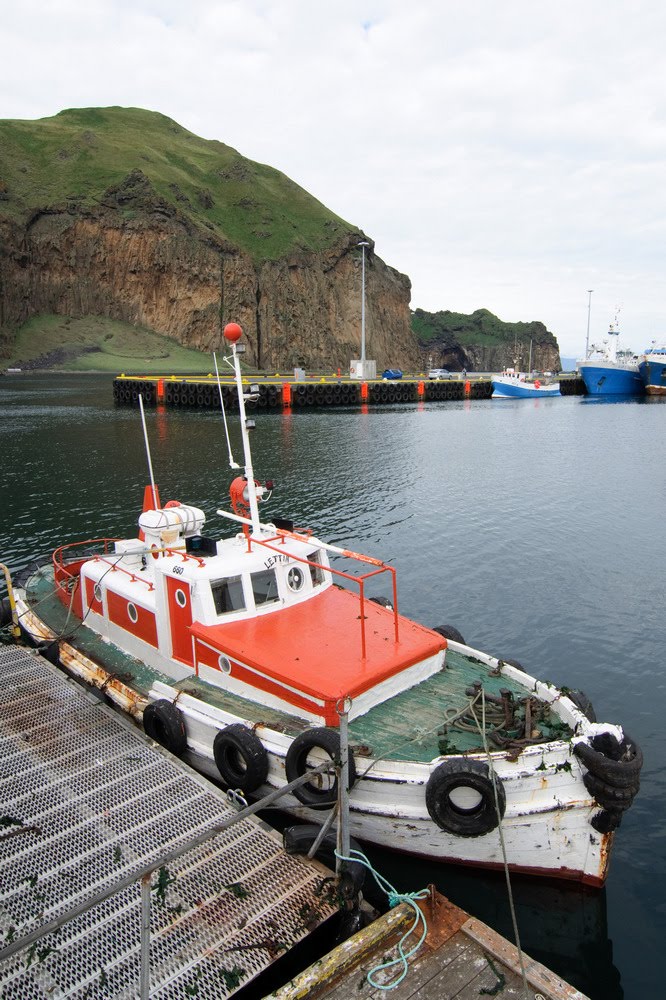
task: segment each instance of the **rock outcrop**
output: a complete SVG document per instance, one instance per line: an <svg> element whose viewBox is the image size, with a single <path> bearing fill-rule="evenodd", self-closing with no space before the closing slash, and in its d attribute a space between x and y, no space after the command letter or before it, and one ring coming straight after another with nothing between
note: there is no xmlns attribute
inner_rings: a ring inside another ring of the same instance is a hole
<svg viewBox="0 0 666 1000"><path fill-rule="evenodd" d="M240 322L247 336L247 362L267 370L302 365L310 369L343 368L359 354L361 326L361 266L357 244L364 234L341 233L335 245L326 251L293 253L281 259L256 263L246 252L196 224L179 207L161 197L140 170L135 170L120 184L108 189L95 210L72 201L33 212L25 225L8 218L0 221L0 327L16 327L36 314L100 315L145 326L189 347L209 352L220 347L221 326L230 320ZM377 360L380 369L390 364L415 369L421 357L409 322L410 281L373 254L372 242L366 254L366 356Z"/></svg>

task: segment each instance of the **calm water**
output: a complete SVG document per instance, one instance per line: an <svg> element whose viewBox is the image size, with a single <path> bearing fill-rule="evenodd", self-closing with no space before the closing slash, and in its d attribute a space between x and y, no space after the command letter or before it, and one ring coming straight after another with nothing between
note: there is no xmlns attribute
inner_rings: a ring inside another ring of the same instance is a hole
<svg viewBox="0 0 666 1000"><path fill-rule="evenodd" d="M452 402L358 411L296 412L293 416L260 412L253 441L256 476L275 479L276 489L266 513L313 526L322 537L391 561L397 568L402 612L429 624L454 623L470 643L496 655L517 658L533 675L587 691L600 719L622 722L643 747L645 759L641 792L617 835L607 887L601 892L525 879L513 880L522 945L593 998L640 1000L664 995L663 942L666 932L666 744L666 619L664 571L666 564L666 406L643 402L609 403L564 397L551 400ZM114 408L108 376L24 377L0 379L0 443L3 455L0 532L0 559L16 570L57 544L86 537L134 535L147 474L138 411ZM221 420L210 413L152 410L147 415L155 476L163 497L192 502L206 510L211 530L221 524L214 511L225 504L230 477ZM404 860L374 851L374 863L399 887L411 892L433 881L458 904L509 936L510 920L503 878Z"/></svg>

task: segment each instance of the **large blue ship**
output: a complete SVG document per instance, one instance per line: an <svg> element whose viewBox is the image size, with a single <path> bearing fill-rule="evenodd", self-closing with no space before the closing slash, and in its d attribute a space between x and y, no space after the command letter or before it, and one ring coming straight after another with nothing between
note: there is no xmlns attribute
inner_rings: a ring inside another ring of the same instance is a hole
<svg viewBox="0 0 666 1000"><path fill-rule="evenodd" d="M646 350L639 363L639 370L642 382L648 394L666 395L666 343L661 343Z"/></svg>
<svg viewBox="0 0 666 1000"><path fill-rule="evenodd" d="M588 395L638 396L644 393L644 385L639 370L639 358L627 351L618 351L619 330L616 323L610 325L607 337L600 346L592 345L591 351L585 359L579 361L577 366Z"/></svg>

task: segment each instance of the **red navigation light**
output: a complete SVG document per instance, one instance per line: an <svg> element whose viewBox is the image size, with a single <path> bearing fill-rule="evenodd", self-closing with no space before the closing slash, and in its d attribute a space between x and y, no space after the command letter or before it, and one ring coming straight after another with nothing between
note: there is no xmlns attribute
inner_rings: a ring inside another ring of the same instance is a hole
<svg viewBox="0 0 666 1000"><path fill-rule="evenodd" d="M234 343L238 341L242 335L242 329L240 325L236 323L228 323L224 328L223 335L228 341Z"/></svg>

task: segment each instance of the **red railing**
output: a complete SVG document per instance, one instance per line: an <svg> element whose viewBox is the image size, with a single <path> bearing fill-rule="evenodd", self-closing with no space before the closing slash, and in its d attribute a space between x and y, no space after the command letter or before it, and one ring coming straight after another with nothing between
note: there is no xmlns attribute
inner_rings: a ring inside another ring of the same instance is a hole
<svg viewBox="0 0 666 1000"><path fill-rule="evenodd" d="M399 626L397 592L397 572L395 568L371 557L324 543L318 540L312 541L310 537L281 529L277 529L275 538L269 541L252 536L248 536L248 550L253 543L281 554L281 549L271 541L283 544L287 537L298 541L310 543L339 555L374 566L374 569L360 575L355 575L290 553L289 557L295 561L345 579L359 586L360 609L361 651L362 658L366 658L365 609L365 581L374 576L386 572L391 573L392 583L392 609L394 624L395 643L399 642Z"/></svg>

